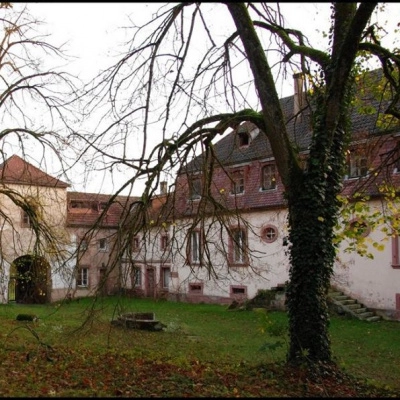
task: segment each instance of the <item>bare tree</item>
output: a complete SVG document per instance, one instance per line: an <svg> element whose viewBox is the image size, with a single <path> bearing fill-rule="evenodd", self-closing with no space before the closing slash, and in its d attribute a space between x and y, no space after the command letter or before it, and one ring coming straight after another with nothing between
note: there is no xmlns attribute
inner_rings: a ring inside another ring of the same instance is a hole
<svg viewBox="0 0 400 400"><path fill-rule="evenodd" d="M57 218L64 213L62 208L53 207L52 213L48 208L65 200L59 198L56 189L58 180L67 179L68 168L75 162L68 165L68 144L65 140L65 130L69 129L74 117L74 102L78 98L73 76L58 70L55 63L66 62L67 58L61 49L46 41L46 37L40 34L41 22L31 16L25 7L16 7L9 3L1 3L0 10L1 37L0 54L0 115L2 127L0 134L0 190L1 250L0 259L3 267L12 265L16 253L24 254L28 252L33 255L33 259L51 260L59 269L64 265L68 251L69 236L62 228L66 223ZM38 179L38 175L32 177L32 169L25 168L19 159L13 159L17 168L13 170L8 163L13 154L17 154L26 161L52 171L59 179L42 178L41 186L54 189L40 189L27 186ZM21 234L20 213L23 213L23 221L29 226L29 234Z"/></svg>
<svg viewBox="0 0 400 400"><path fill-rule="evenodd" d="M340 202L337 197L340 192L344 169L345 151L349 132L348 115L355 75L360 72L365 55L375 58L381 66L394 94L386 113L398 117L397 103L399 92L399 57L397 49L384 49L378 40L379 26L371 22L372 14L378 10L378 3L332 3L331 26L326 26L329 33L329 49L312 48L302 33L286 26L278 4L274 8L268 3L185 3L163 6L146 25L136 27L132 20L132 38L126 51L117 63L99 75L92 87L93 101L87 104L89 114L106 100L110 106L109 113L102 118L112 118L113 123L93 134L79 136L87 149L93 149L103 156L109 169L122 166L131 170L131 177L120 190L131 187L138 179L145 178L146 184L141 201L144 205L153 195L162 174L175 172L200 151L205 154L207 171L218 161L214 159L212 141L243 121L251 121L268 137L287 196L289 215L290 280L287 293L290 341L288 361L330 364L332 360L328 329L329 321L326 295L330 281L336 249L333 239ZM307 163L299 159L297 149L290 140L273 73L287 74L292 68L307 76L310 91L305 106L310 107L313 132ZM207 191L213 179L209 171L205 185L206 204L218 216L220 203L212 198ZM157 131L161 133L154 148L149 144ZM277 50L278 58L272 58L272 47ZM137 143L142 146L139 156Z"/></svg>

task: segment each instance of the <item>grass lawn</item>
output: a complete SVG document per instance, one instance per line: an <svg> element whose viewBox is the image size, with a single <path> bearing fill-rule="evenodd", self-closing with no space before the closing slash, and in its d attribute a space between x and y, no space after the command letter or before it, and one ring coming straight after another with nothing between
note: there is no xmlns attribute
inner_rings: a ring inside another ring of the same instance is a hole
<svg viewBox="0 0 400 400"><path fill-rule="evenodd" d="M323 382L312 382L306 377L284 368L287 345L286 331L287 317L284 312L229 311L225 305L193 304L126 298L108 297L101 300L83 299L66 304L36 305L0 304L1 338L0 397L32 397L280 397L284 396L297 397L317 396L326 397L379 397L386 394L393 395L400 392L400 323L384 321L372 323L332 316L330 328L333 354L338 365L357 380L345 380L341 377L333 375ZM112 326L110 321L125 312L154 312L157 319L166 326L163 331L151 332ZM18 314L35 314L39 320L32 322L15 320Z"/></svg>

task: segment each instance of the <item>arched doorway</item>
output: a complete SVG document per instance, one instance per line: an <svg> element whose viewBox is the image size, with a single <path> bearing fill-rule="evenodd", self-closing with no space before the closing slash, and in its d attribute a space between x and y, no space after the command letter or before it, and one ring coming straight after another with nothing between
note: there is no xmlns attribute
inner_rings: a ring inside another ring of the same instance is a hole
<svg viewBox="0 0 400 400"><path fill-rule="evenodd" d="M47 303L50 299L51 284L50 283L50 264L42 257L28 255L24 255L16 259L12 264L10 270L9 295L9 301L13 300L18 303L31 304L42 304Z"/></svg>

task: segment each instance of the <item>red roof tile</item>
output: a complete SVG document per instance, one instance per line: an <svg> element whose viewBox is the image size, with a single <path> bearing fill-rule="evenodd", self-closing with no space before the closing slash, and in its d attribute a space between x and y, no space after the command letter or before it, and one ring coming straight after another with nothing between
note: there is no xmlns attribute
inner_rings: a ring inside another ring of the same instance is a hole
<svg viewBox="0 0 400 400"><path fill-rule="evenodd" d="M14 155L2 163L0 166L0 182L3 183L15 184L30 185L51 187L66 188L70 186L70 185L58 179L51 176L32 165L16 155Z"/></svg>

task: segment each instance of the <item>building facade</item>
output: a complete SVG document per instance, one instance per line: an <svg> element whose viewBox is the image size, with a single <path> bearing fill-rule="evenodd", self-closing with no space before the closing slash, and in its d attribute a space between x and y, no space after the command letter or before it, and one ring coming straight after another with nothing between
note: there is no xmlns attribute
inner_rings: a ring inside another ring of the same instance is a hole
<svg viewBox="0 0 400 400"><path fill-rule="evenodd" d="M165 186L152 198L150 207L136 212L143 205L138 198L87 193L69 192L67 184L49 176L15 155L0 165L1 247L1 301L42 302L99 294L110 295L121 292L133 296L159 297L182 301L227 303L254 297L259 291L284 285L289 277L287 210L284 191L266 135L250 122L243 122L213 145L218 165L209 172L201 154L182 167L176 179L173 192L167 193ZM400 249L398 229L388 225L388 220L382 219L372 227L355 212L342 223L352 229L362 229L370 257L363 256L352 247L351 239L342 241L335 263L331 285L390 318L400 319ZM342 196L353 196L356 192L368 196L369 213L393 214L380 188L385 183L396 189L400 186L400 128L398 124L376 124L376 113L364 113L355 108L352 114L352 140L348 150L347 171L343 181ZM299 113L299 94L281 99L291 139L298 146L300 157L306 159L312 131L307 108ZM45 223L46 230L38 236L47 238L38 244L35 228L20 203L7 194L8 189L29 200ZM366 97L364 101L378 109L381 105ZM27 279L30 272L43 278ZM57 246L49 240L56 237Z"/></svg>
<svg viewBox="0 0 400 400"><path fill-rule="evenodd" d="M181 168L176 181L174 199L176 243L169 296L195 302L201 301L230 302L234 299L253 298L260 289L270 289L285 284L289 276L289 264L287 254L287 212L283 185L278 174L271 148L266 135L251 123L245 121L213 145L216 166L211 173L202 154ZM400 319L400 291L398 226L392 224L398 208L395 204L400 183L400 127L398 121L390 121L384 114L385 103L376 100L365 90L360 90L360 96L351 113L351 140L347 154L347 170L343 180L342 197L369 196L363 207L367 215L383 215L370 226L368 220L361 220L357 207L340 222L348 230L363 229L363 247L357 251L350 234L340 245L335 264L332 286L385 316ZM312 134L310 113L306 107L301 111L298 102L300 94L281 99L291 141L298 147L300 158L306 159ZM390 206L382 189L385 184L395 189ZM369 108L375 112L365 112Z"/></svg>

